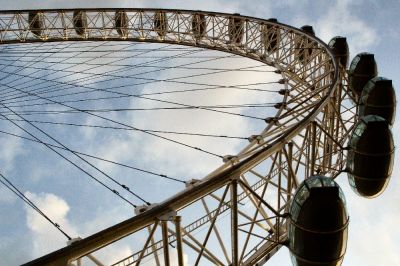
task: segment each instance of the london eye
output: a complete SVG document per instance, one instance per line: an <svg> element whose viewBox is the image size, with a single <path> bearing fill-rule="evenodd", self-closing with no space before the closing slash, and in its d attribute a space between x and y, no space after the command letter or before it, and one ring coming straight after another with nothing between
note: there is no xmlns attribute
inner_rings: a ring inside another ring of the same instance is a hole
<svg viewBox="0 0 400 266"><path fill-rule="evenodd" d="M2 136L11 144L20 145L18 170L3 168L1 183L23 200L37 219L42 219L65 237L68 243L65 247L33 260L25 265L246 265L264 265L281 248L289 248L294 265L340 265L345 255L349 217L344 193L334 179L348 175L349 184L359 196L371 198L379 196L389 183L394 161L394 145L391 129L394 122L396 99L391 79L381 77L373 53L360 53L350 60L346 37L337 36L327 44L315 36L313 28L307 25L297 28L281 23L275 19L261 19L238 14L166 9L56 9L0 11L0 60L2 93L1 110ZM13 174L26 179L29 184L37 188L51 184L55 191L77 206L84 200L89 208L76 210L77 221L87 228L88 236L80 238L78 229L47 215L36 203L40 195L20 190L24 183ZM101 231L94 231L78 216L83 213L95 215L100 209L104 216L92 218L106 221ZM118 206L127 214L123 219L108 211L110 206ZM113 254L123 246L130 246L117 260Z"/></svg>

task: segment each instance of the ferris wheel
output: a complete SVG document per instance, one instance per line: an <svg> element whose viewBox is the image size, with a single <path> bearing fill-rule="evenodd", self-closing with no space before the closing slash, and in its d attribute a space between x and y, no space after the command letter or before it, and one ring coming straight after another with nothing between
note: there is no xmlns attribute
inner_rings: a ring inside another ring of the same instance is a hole
<svg viewBox="0 0 400 266"><path fill-rule="evenodd" d="M84 238L72 237L63 227L44 212L2 171L0 181L68 238L68 246L29 262L25 265L105 265L101 258L111 257L110 247L124 241L132 247L132 253L113 261L111 265L263 265L282 247L289 247L294 265L340 265L345 255L349 218L343 193L334 179L346 171L353 190L364 197L377 197L387 186L393 166L394 147L391 130L396 102L391 80L379 77L373 54L358 54L348 67L349 54L346 38L337 36L327 45L315 36L312 26L296 28L280 23L275 19L263 19L231 14L184 10L144 9L81 9L77 10L33 10L0 12L1 117L3 135L28 142L32 151L24 163L28 167L56 168L55 163L61 161L62 172L52 173L45 182L59 182L58 190L75 190L70 194L83 193L90 209L99 206L103 197L92 192L105 193L132 210L131 217ZM93 191L82 186L86 182L93 184Z"/></svg>

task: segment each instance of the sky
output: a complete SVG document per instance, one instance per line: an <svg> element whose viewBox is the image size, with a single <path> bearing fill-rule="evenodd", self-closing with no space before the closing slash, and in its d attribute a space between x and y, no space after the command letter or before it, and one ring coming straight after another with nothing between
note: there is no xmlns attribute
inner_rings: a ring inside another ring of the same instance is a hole
<svg viewBox="0 0 400 266"><path fill-rule="evenodd" d="M350 48L350 59L360 52L374 53L378 66L379 75L392 79L397 95L400 95L400 83L398 79L400 71L400 34L398 30L400 5L399 1L349 0L317 1L306 0L260 1L224 1L220 0L190 1L60 1L33 1L0 1L2 9L72 8L115 7L152 7L201 10L233 13L264 18L274 17L283 23L297 27L307 24L312 25L317 36L326 42L338 35L347 37ZM384 194L374 199L361 199L350 190L345 173L338 177L337 181L345 192L350 216L349 237L346 256L343 265L348 266L360 265L373 266L400 265L400 230L398 226L400 219L400 209L398 205L400 198L400 165L395 163L392 179ZM108 205L99 207L89 200L92 192L85 188L83 181L75 188L49 185L35 188L26 187L21 183L26 195L44 209L69 232L89 234L127 217L126 209L112 202ZM65 242L56 232L52 232L46 221L21 203L7 191L0 190L1 217L8 216L0 221L0 265L15 265L43 254L43 246L51 251L53 245L61 247ZM16 172L15 168L19 159L23 159L24 148L20 142L4 139L0 145L2 151L11 151L0 154L0 159L3 170L11 174ZM107 152L110 157L116 160L123 160L125 154L132 149L143 149L136 138L127 139L123 137L106 147L89 147L93 152ZM157 156L168 157L167 147L151 153L160 147L159 143L153 142L151 147L146 147L150 157L144 160L145 165L152 165ZM290 265L287 248L282 248L266 265ZM51 175L50 171L53 161L49 160L46 168L32 167L29 179L39 180L44 176ZM188 170L166 159L164 166L174 168L173 174L180 175ZM78 202L87 202L90 212L85 213L71 209ZM394 138L397 147L400 139L400 120L393 125ZM65 190L84 190L84 196L73 198L67 196ZM129 253L130 249L122 245L114 249L116 255ZM87 130L83 134L87 139L98 138L96 132ZM205 159L199 168L207 168L213 163ZM147 126L146 121L137 121L143 126ZM185 160L186 152L179 160ZM240 145L232 141L231 146ZM77 148L80 140L75 139ZM193 172L193 177L199 173ZM102 215L107 210L107 216ZM163 165L158 165L161 170Z"/></svg>

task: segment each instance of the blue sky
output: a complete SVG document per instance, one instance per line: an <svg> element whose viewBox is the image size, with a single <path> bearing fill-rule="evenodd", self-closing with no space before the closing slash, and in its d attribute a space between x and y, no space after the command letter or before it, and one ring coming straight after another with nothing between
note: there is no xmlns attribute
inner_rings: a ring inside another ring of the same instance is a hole
<svg viewBox="0 0 400 266"><path fill-rule="evenodd" d="M272 1L210 1L82 1L39 1L21 1L0 1L2 9L70 8L79 7L152 7L186 9L227 12L265 18L276 17L280 22L297 27L307 24L313 25L317 36L327 43L333 37L339 35L347 37L352 59L358 52L369 52L374 53L378 65L379 75L392 79L397 95L400 95L399 65L400 59L400 34L398 30L400 5L399 1L347 0L323 1L300 0ZM399 164L397 163L390 183L385 193L378 198L371 200L358 198L350 189L345 175L341 175L337 180L346 194L350 216L349 239L344 266L364 265L373 266L400 265L400 230L398 226L400 219L400 209L398 205L400 198ZM90 201L92 194L90 188L85 186L85 181L80 181L76 188L50 184L46 186L33 180L29 183L43 185L33 187L25 186L23 181L17 181L33 200L47 207L54 218L68 231L87 235L128 217L126 210L113 200L101 207ZM62 246L65 241L38 216L34 215L4 189L0 189L0 217L8 216L0 221L0 265L10 265L21 263L38 255L44 247L49 249ZM2 169L9 167L8 173L16 173L15 166L22 161L28 165L30 164L23 155L23 148L17 142L0 143L1 150L13 150L17 155L10 156L7 152L0 156ZM289 265L290 262L286 248L282 248L267 265ZM123 151L113 150L112 158L120 159L131 149L137 139L126 140L121 137L119 144L124 144ZM48 168L32 168L31 174L30 179L51 175L50 170L54 161L49 159L47 163ZM398 120L393 127L396 146L398 146L400 125ZM83 202L88 205L85 212L72 209L76 205ZM77 188L84 196L74 197L66 195ZM88 138L97 137L94 132L86 132ZM176 174L182 174L186 169L176 169ZM144 161L146 165L151 165L152 161ZM75 144L79 148L79 138ZM45 243L53 243L46 247Z"/></svg>

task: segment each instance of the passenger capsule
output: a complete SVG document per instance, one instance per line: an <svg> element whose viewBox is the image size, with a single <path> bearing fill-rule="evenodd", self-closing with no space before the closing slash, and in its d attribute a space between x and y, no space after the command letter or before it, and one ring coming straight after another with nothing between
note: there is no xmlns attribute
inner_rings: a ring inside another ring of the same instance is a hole
<svg viewBox="0 0 400 266"><path fill-rule="evenodd" d="M163 38L166 36L168 25L167 17L165 12L163 11L159 11L155 13L154 18L154 29L161 38Z"/></svg>
<svg viewBox="0 0 400 266"><path fill-rule="evenodd" d="M347 241L347 237L348 217L344 195L338 184L333 179L322 176L312 176L304 181L298 188L290 205L290 221L288 225L288 229L289 247L293 264L297 266L312 266L317 265L332 266L341 265L345 253Z"/></svg>
<svg viewBox="0 0 400 266"><path fill-rule="evenodd" d="M301 62L304 64L306 61L311 55L313 51L313 48L303 48L312 46L313 42L311 41L306 37L301 37L297 42L295 53L296 58ZM312 36L316 36L312 26L308 25L305 25L301 27L302 31Z"/></svg>
<svg viewBox="0 0 400 266"><path fill-rule="evenodd" d="M87 20L86 11L76 10L73 13L73 23L76 33L81 36L85 34L87 29Z"/></svg>
<svg viewBox="0 0 400 266"><path fill-rule="evenodd" d="M280 33L278 28L270 24L265 24L261 26L261 41L263 44L266 51L270 53L274 51L278 48L278 44ZM267 20L274 23L278 22L277 21L277 19L273 18Z"/></svg>
<svg viewBox="0 0 400 266"><path fill-rule="evenodd" d="M337 36L333 38L332 38L328 45L331 49L336 58L337 62L345 68L347 68L349 57L349 49L347 41L345 37Z"/></svg>
<svg viewBox="0 0 400 266"><path fill-rule="evenodd" d="M229 38L230 42L234 44L239 44L242 42L244 35L244 21L242 18L238 17L230 17L229 20L228 28ZM239 14L235 14L233 15L239 16Z"/></svg>
<svg viewBox="0 0 400 266"><path fill-rule="evenodd" d="M380 195L386 187L389 181L393 166L394 154L394 144L392 135L388 121L379 116L373 115L369 115L360 118L359 122L356 125L351 137L347 159L347 167L349 183L356 193L364 197L371 198Z"/></svg>
<svg viewBox="0 0 400 266"><path fill-rule="evenodd" d="M206 18L204 14L194 14L192 17L192 29L193 35L196 40L199 40L203 38L206 34Z"/></svg>
<svg viewBox="0 0 400 266"><path fill-rule="evenodd" d="M360 96L363 88L369 80L377 76L378 72L376 62L373 54L367 53L361 53L357 55L352 61L349 70L349 84L350 88L354 94L358 98Z"/></svg>
<svg viewBox="0 0 400 266"><path fill-rule="evenodd" d="M115 14L115 27L118 33L121 37L126 37L128 34L128 30L129 20L126 12L124 11L116 11Z"/></svg>
<svg viewBox="0 0 400 266"><path fill-rule="evenodd" d="M370 115L376 115L380 116L388 121L390 125L393 125L395 116L396 102L395 90L392 85L392 81L382 77L375 77L368 82L364 87L359 101L359 108L358 113L359 117Z"/></svg>
<svg viewBox="0 0 400 266"><path fill-rule="evenodd" d="M37 11L30 11L28 15L29 28L31 32L35 35L39 37L41 36L44 24L43 15L43 14Z"/></svg>

